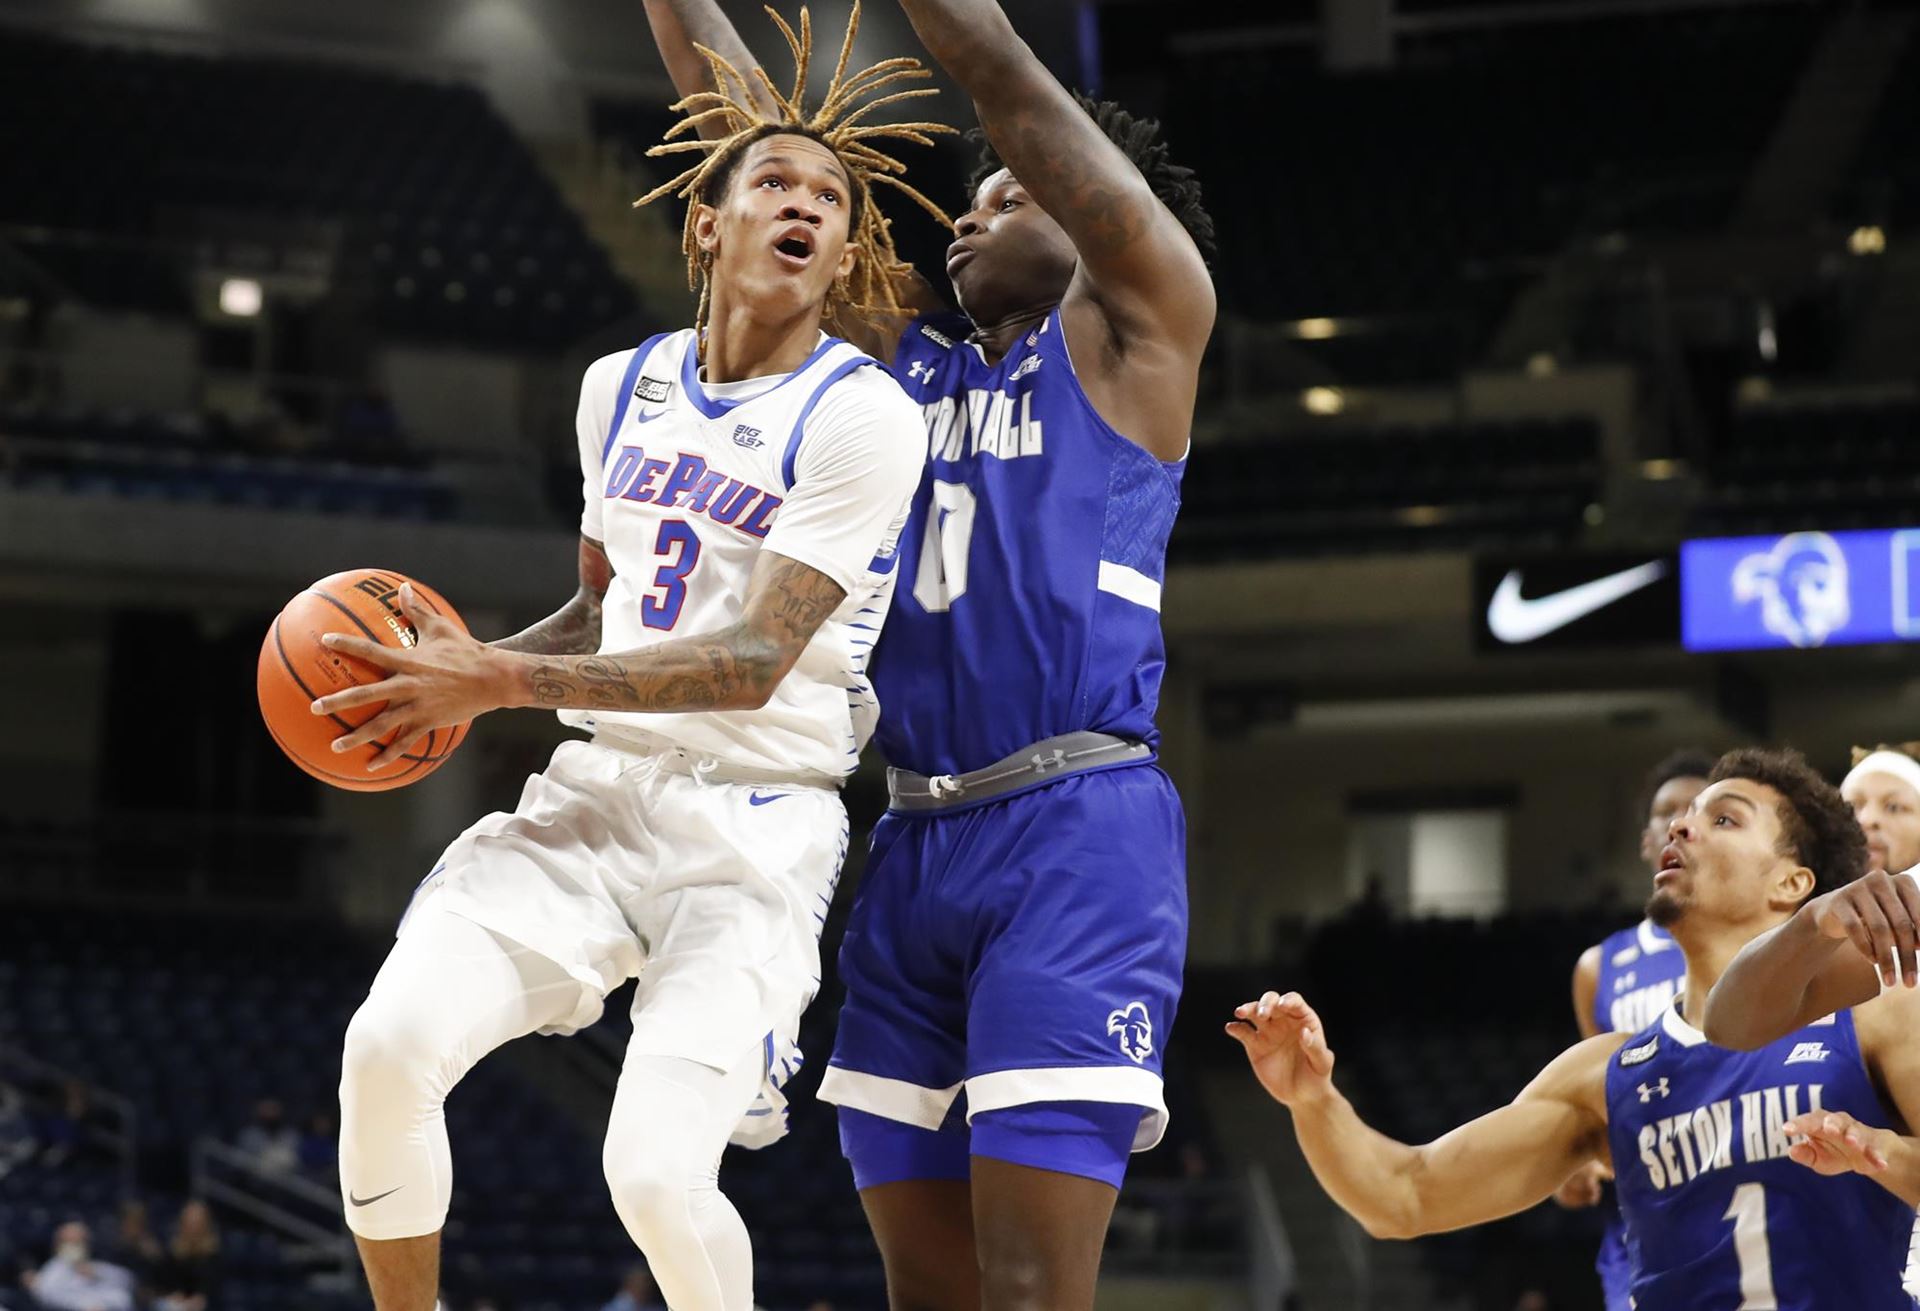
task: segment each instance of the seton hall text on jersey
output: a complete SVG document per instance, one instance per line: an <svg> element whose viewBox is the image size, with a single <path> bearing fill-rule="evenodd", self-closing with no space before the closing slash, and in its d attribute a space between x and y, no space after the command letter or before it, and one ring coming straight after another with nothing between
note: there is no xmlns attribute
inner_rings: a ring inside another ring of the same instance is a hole
<svg viewBox="0 0 1920 1311"><path fill-rule="evenodd" d="M1786 1157L1794 1141L1782 1126L1800 1114L1822 1110L1822 1084L1788 1084L1749 1091L1682 1113L1663 1117L1643 1125L1637 1136L1639 1158L1654 1189L1661 1190L1682 1185L1710 1172L1729 1168L1737 1162L1755 1164ZM1643 1101L1668 1095L1668 1080L1656 1079L1639 1087Z"/></svg>
<svg viewBox="0 0 1920 1311"><path fill-rule="evenodd" d="M765 538L783 498L710 468L701 456L680 452L668 458L648 457L640 446L622 446L608 478L604 496L689 511L758 538Z"/></svg>
<svg viewBox="0 0 1920 1311"><path fill-rule="evenodd" d="M1017 394L996 390L968 389L964 409L952 394L922 405L929 435L929 459L952 462L971 454L984 454L1007 460L1043 454L1043 423L1031 416L1032 394L1023 390ZM1042 357L1032 356L1019 367L1039 364Z"/></svg>

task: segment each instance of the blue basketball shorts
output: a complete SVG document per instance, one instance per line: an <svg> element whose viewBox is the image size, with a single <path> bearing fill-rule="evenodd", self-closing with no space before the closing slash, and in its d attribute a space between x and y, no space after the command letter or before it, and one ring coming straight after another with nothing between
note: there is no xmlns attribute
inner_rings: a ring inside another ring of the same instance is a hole
<svg viewBox="0 0 1920 1311"><path fill-rule="evenodd" d="M1596 1259L1596 1272L1601 1280L1604 1311L1631 1311L1632 1260L1626 1246L1624 1221L1610 1195L1601 1205L1615 1207L1604 1231Z"/></svg>
<svg viewBox="0 0 1920 1311"><path fill-rule="evenodd" d="M1154 764L1080 774L969 808L929 814L889 813L880 821L838 962L847 997L819 1097L843 1109L841 1140L863 1186L912 1178L958 1178L968 1152L1118 1182L1127 1153L1155 1146L1167 1126L1161 1068L1179 997L1187 932L1184 814L1169 778ZM1104 1164L1099 1144L1112 1142L1115 1107L1126 1130ZM1059 1103L1059 1115L1009 1113ZM881 1123L918 1129L924 1139Z"/></svg>

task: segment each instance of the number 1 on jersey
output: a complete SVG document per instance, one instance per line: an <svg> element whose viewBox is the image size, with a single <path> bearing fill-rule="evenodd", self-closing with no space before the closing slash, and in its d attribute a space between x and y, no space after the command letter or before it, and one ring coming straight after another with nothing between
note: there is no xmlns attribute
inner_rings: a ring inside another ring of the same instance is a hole
<svg viewBox="0 0 1920 1311"><path fill-rule="evenodd" d="M1761 1183L1744 1183L1735 1188L1729 1207L1722 1218L1734 1221L1734 1245L1739 1267L1741 1300L1738 1311L1776 1311L1778 1304L1772 1277L1765 1188Z"/></svg>
<svg viewBox="0 0 1920 1311"><path fill-rule="evenodd" d="M913 591L914 599L929 613L945 612L966 591L970 545L976 517L977 497L967 485L936 480L931 483L932 501Z"/></svg>
<svg viewBox="0 0 1920 1311"><path fill-rule="evenodd" d="M642 597L641 608L642 623L647 627L670 630L677 623L686 595L686 579L698 562L701 541L691 525L684 520L672 519L661 522L654 551L663 557L673 554L671 561L661 564L651 586L663 592L659 600L650 594Z"/></svg>

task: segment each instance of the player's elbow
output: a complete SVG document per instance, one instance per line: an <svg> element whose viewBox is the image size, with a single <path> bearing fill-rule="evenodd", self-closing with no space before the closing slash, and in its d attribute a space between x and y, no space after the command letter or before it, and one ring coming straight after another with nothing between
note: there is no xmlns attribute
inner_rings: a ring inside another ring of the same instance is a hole
<svg viewBox="0 0 1920 1311"><path fill-rule="evenodd" d="M1703 1031L1711 1045L1735 1051L1752 1051L1766 1045L1770 1039L1761 1026L1753 1022L1752 1016L1743 1015L1740 1000L1717 987L1709 995L1703 1022Z"/></svg>
<svg viewBox="0 0 1920 1311"><path fill-rule="evenodd" d="M1369 1237L1381 1241L1406 1241L1422 1236L1426 1231L1415 1223L1413 1216L1401 1214L1378 1213L1356 1217Z"/></svg>

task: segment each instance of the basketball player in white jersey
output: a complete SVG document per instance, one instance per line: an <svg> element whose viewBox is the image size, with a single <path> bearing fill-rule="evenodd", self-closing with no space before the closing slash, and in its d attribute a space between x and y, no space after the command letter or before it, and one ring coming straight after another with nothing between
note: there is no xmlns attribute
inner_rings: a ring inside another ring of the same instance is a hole
<svg viewBox="0 0 1920 1311"><path fill-rule="evenodd" d="M594 736L561 746L511 814L490 814L454 841L416 894L391 953L347 1032L342 1077L341 1190L379 1311L431 1311L452 1184L443 1099L486 1052L526 1032L569 1033L597 1019L606 993L636 975L632 1036L612 1108L603 1162L614 1205L675 1311L750 1311L753 1265L745 1226L715 1185L728 1137L758 1145L785 1128L773 1054L819 986L818 934L848 841L838 787L853 767L877 713L864 665L891 598L893 547L926 452L919 409L872 359L820 331L824 311L869 304L894 255L869 191L880 129L835 125L859 99L831 93L819 114L800 108L805 61L795 90L774 119L715 97L685 107L724 117L731 131L673 184L689 202L688 256L705 280L698 326L598 361L586 371L577 421L584 485L579 593L560 612L516 637L485 646L401 598L418 644L395 651L336 634L329 644L391 671L387 680L317 702L318 713L387 702L341 749L391 735L390 757L432 725L508 707L550 707Z"/></svg>

